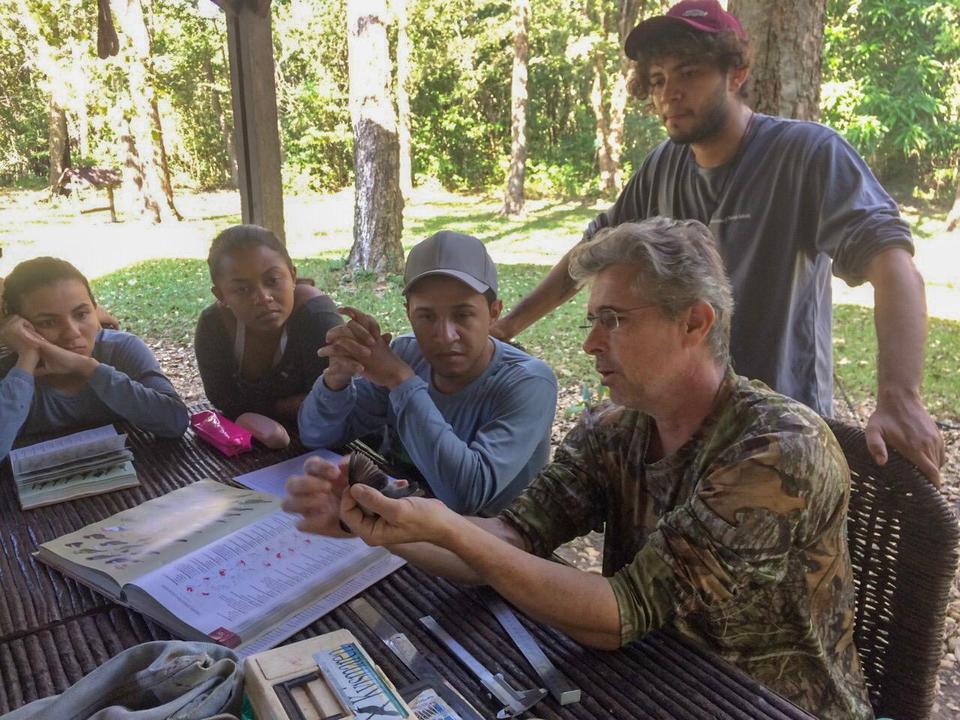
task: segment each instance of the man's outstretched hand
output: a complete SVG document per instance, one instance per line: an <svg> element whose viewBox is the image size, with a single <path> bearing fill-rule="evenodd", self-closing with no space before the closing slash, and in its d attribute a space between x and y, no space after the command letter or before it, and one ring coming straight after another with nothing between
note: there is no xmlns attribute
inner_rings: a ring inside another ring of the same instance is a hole
<svg viewBox="0 0 960 720"><path fill-rule="evenodd" d="M341 497L340 516L353 532L368 544L377 546L424 542L440 544L445 533L462 518L450 510L440 500L410 497L393 500L386 497L376 489L365 485L353 485Z"/></svg>
<svg viewBox="0 0 960 720"><path fill-rule="evenodd" d="M906 393L885 393L879 398L876 410L870 418L865 429L865 433L868 450L876 463L883 466L888 460L887 444L916 465L935 487L940 488L941 480L939 469L945 463L945 448L943 439L935 423L923 406L918 395Z"/></svg>
<svg viewBox="0 0 960 720"><path fill-rule="evenodd" d="M287 495L283 502L283 510L303 516L297 524L298 530L333 537L346 537L350 534L344 531L340 523L340 512L341 498L347 486L347 457L337 466L315 456L307 459L304 465L304 475L289 477L286 486Z"/></svg>

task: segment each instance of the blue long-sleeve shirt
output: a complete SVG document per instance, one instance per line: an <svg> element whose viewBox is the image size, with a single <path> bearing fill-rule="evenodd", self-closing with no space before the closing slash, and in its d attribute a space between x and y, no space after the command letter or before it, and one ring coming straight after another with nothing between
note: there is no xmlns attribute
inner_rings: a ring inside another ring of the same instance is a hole
<svg viewBox="0 0 960 720"><path fill-rule="evenodd" d="M550 432L556 407L557 381L549 365L495 339L495 351L489 364L482 374L463 389L451 394L440 393L431 383L431 369L412 334L395 339L391 347L416 373L392 391L357 377L343 391L331 391L319 377L299 411L299 428L303 444L312 447L333 447L386 427L390 429L383 452L389 458L405 453L423 475L435 496L457 512L490 515L506 507L526 486L548 460Z"/></svg>
<svg viewBox="0 0 960 720"><path fill-rule="evenodd" d="M78 394L68 394L35 382L33 375L20 368L11 367L0 382L0 460L6 457L18 436L52 432L73 427L86 427L104 424L123 418L140 428L165 437L178 437L186 430L189 412L148 347L135 335L120 331L102 330L97 335L92 356L100 363L84 388Z"/></svg>

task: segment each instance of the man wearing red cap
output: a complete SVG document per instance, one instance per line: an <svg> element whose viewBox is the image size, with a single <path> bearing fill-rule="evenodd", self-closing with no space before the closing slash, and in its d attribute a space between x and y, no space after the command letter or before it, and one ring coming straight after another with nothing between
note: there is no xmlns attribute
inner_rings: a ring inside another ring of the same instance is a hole
<svg viewBox="0 0 960 720"><path fill-rule="evenodd" d="M589 224L584 240L601 228L658 215L702 221L716 237L733 285L737 311L733 322L731 346L736 372L757 379L827 415L832 414L832 327L831 270L850 284L871 283L875 291L875 319L879 346L877 408L866 428L868 445L876 462L886 462L886 443L902 452L937 485L944 458L943 440L919 398L927 327L923 282L912 261L913 243L908 226L860 156L837 133L820 124L772 117L753 112L745 103L745 85L749 72L749 44L741 23L714 0L683 0L663 15L643 21L628 36L624 52L637 63L631 92L642 100L649 100L670 137L649 154L612 207ZM538 287L493 327L495 336L511 338L577 292L566 255Z"/></svg>

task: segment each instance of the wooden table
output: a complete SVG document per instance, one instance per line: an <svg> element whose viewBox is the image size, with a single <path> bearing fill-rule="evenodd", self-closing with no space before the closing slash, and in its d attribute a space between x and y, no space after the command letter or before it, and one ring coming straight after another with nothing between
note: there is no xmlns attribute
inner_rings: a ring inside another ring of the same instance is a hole
<svg viewBox="0 0 960 720"><path fill-rule="evenodd" d="M283 451L260 450L228 460L199 442L190 430L181 441L165 441L126 427L134 450L141 487L23 512L19 510L8 462L0 472L0 714L36 699L60 692L117 653L137 643L171 637L163 628L37 562L30 554L42 543L207 476L228 482L233 476L281 461L305 451L298 443ZM561 707L549 697L527 714L542 718L731 718L799 719L812 717L723 661L703 654L666 633L656 633L613 654L585 649L562 634L522 619L549 657L582 691L582 702ZM439 670L483 715L492 717L498 706L482 687L418 622L420 615L431 614L489 669L500 669L515 688L539 687L538 678L485 607L480 592L433 578L407 565L362 594L421 649L431 653ZM295 641L343 627L351 630L399 687L415 678L347 607L342 606L291 638Z"/></svg>

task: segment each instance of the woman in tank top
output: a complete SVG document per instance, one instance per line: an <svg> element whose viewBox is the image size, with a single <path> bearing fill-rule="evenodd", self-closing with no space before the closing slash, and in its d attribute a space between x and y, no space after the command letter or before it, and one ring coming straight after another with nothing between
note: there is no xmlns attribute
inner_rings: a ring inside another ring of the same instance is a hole
<svg viewBox="0 0 960 720"><path fill-rule="evenodd" d="M298 284L296 270L285 247L270 230L254 225L238 225L225 230L214 239L208 257L213 293L217 300L202 312L196 329L195 348L200 374L208 400L232 420L243 413L257 413L282 422L294 420L304 397L325 368L328 361L317 356L317 350L326 344L326 331L342 322L332 301L309 284Z"/></svg>

